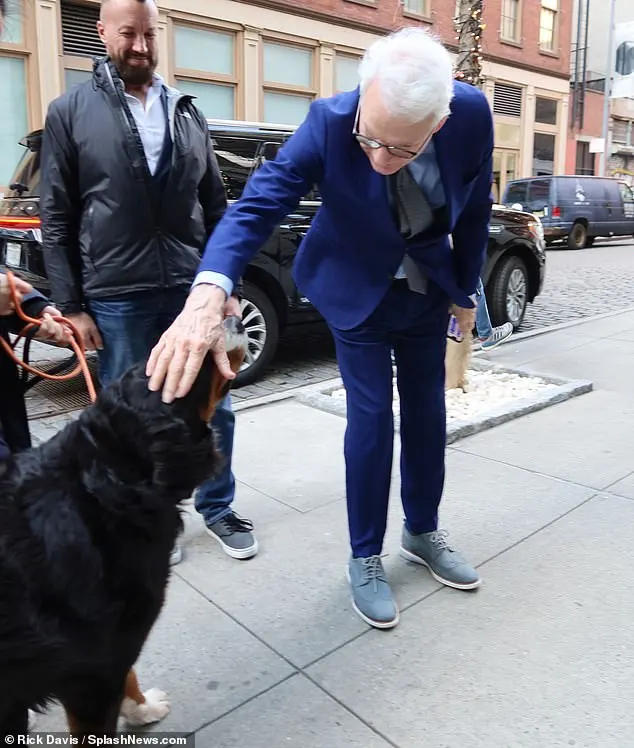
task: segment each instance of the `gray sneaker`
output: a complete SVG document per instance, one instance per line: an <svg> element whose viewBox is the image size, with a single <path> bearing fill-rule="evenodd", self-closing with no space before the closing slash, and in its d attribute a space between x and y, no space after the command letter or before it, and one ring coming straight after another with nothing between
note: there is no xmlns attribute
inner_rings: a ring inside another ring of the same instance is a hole
<svg viewBox="0 0 634 748"><path fill-rule="evenodd" d="M412 562L427 566L433 577L442 584L458 589L467 590L479 587L482 581L476 570L465 560L461 554L450 547L447 542L447 532L442 530L416 535L411 534L404 525L402 534L401 555Z"/></svg>
<svg viewBox="0 0 634 748"><path fill-rule="evenodd" d="M253 531L253 525L251 521L240 517L233 512L215 522L206 524L206 529L209 535L219 542L225 553L235 559L243 560L255 556L258 551L258 544Z"/></svg>
<svg viewBox="0 0 634 748"><path fill-rule="evenodd" d="M493 328L491 335L484 339L480 339L481 349L484 351L493 349L507 340L513 333L514 329L511 323L507 322L500 326Z"/></svg>
<svg viewBox="0 0 634 748"><path fill-rule="evenodd" d="M379 554L364 558L351 558L347 568L347 576L351 586L353 607L360 617L367 623L375 628L386 629L396 626L399 620L399 611L386 578L381 559Z"/></svg>

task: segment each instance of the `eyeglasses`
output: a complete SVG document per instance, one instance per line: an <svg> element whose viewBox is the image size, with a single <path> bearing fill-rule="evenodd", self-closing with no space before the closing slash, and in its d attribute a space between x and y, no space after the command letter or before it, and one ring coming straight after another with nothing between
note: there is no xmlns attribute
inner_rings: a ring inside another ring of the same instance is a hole
<svg viewBox="0 0 634 748"><path fill-rule="evenodd" d="M387 145L378 140L365 136L358 132L358 126L359 120L360 108L358 106L352 134L360 145L368 148L372 150L378 150L384 147L393 157L404 159L411 159L417 157L422 150L422 148L417 151L413 151L403 148L395 146ZM424 145L427 145L427 140Z"/></svg>

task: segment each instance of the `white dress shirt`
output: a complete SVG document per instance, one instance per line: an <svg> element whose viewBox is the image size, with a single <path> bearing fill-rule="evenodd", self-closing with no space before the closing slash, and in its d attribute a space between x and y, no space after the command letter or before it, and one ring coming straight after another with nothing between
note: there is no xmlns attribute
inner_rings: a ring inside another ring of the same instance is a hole
<svg viewBox="0 0 634 748"><path fill-rule="evenodd" d="M144 149L150 173L154 175L162 152L167 124L164 109L160 100L163 83L163 79L155 74L151 85L147 93L145 105L135 96L125 92L126 101L135 121Z"/></svg>

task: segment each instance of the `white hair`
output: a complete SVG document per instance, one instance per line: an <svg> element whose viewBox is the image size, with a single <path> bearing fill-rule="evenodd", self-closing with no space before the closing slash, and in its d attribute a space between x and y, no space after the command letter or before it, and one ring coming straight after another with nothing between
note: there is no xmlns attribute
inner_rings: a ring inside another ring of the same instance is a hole
<svg viewBox="0 0 634 748"><path fill-rule="evenodd" d="M421 27L406 27L376 41L367 50L359 65L360 88L362 93L372 81L377 80L380 84L383 102L391 115L413 122L419 122L431 117L438 121L449 114L449 108L453 93L453 64L449 53L438 39Z"/></svg>

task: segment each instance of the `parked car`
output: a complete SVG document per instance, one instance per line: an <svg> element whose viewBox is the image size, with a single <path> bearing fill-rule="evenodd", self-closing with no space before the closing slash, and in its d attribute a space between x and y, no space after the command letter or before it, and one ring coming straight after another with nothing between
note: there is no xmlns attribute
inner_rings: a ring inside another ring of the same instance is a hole
<svg viewBox="0 0 634 748"><path fill-rule="evenodd" d="M538 216L542 222L547 245L558 239L564 240L570 249L582 249L592 245L597 236L634 236L634 193L626 183L613 178L562 175L549 177L540 177L512 180L507 185L501 202L507 206L515 205Z"/></svg>
<svg viewBox="0 0 634 748"><path fill-rule="evenodd" d="M277 349L280 336L297 325L323 323L323 319L294 283L291 276L293 261L300 243L321 204L316 186L299 204L296 211L286 216L247 267L244 276L243 318L249 337L249 355L236 381L236 386L246 385L258 379L271 361ZM528 213L495 206L492 215L486 265L482 274L493 324L498 325L509 320L516 329L522 322L527 306L542 291L545 269L545 256L543 234L539 219ZM44 293L50 292L42 252L42 239L39 212L39 161L41 129L26 136L21 142L25 150L17 166L8 192L0 203L0 262L15 271ZM237 200L252 173L267 159L272 159L295 128L233 121L208 120L209 128L229 200Z"/></svg>

